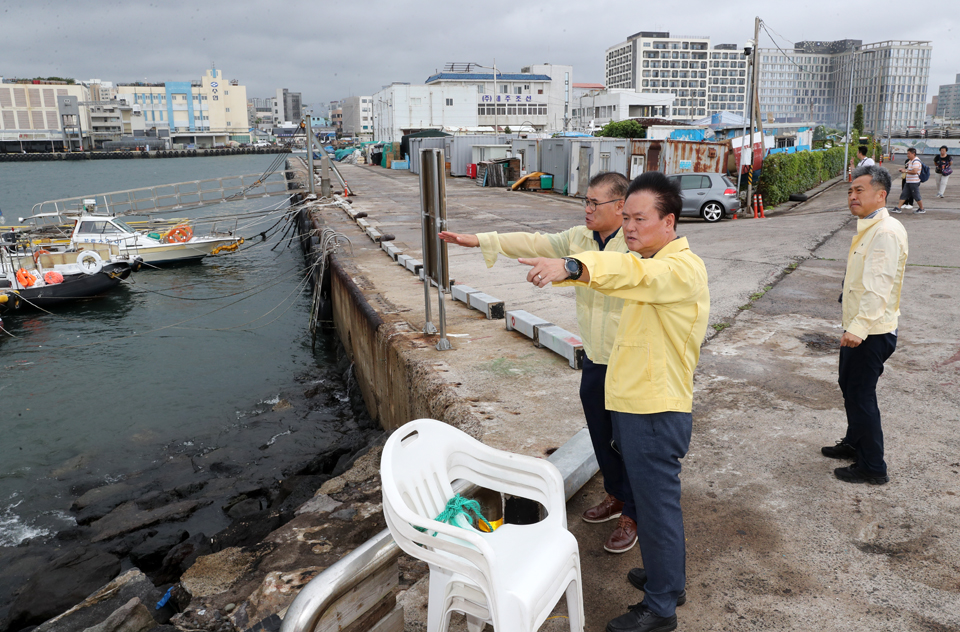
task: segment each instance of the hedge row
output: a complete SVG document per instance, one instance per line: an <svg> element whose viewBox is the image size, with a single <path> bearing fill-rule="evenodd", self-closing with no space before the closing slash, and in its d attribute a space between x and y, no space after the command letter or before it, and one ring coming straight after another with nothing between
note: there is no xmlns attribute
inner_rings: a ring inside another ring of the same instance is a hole
<svg viewBox="0 0 960 632"><path fill-rule="evenodd" d="M773 154L764 159L758 191L763 197L765 207L772 207L788 200L790 195L804 192L817 186L823 182L842 174L843 168L844 147L841 146L822 151L805 151L789 154Z"/></svg>

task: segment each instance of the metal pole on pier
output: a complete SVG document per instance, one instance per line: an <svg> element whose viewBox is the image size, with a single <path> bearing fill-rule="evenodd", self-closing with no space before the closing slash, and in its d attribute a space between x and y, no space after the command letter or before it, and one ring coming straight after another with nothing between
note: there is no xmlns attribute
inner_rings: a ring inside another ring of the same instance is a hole
<svg viewBox="0 0 960 632"><path fill-rule="evenodd" d="M315 195L315 178L313 152L313 136L310 111L304 113L304 115L307 140L306 144L307 150L309 182L309 193Z"/></svg>

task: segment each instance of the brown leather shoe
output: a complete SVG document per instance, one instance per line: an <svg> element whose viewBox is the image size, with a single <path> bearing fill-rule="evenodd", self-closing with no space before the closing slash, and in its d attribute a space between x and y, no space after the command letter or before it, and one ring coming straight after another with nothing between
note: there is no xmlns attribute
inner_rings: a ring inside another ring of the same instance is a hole
<svg viewBox="0 0 960 632"><path fill-rule="evenodd" d="M624 504L611 495L607 494L603 501L597 505L587 510L582 514L582 518L585 522L592 523L600 523L619 518Z"/></svg>
<svg viewBox="0 0 960 632"><path fill-rule="evenodd" d="M636 545L638 540L636 530L636 525L635 521L621 514L617 527L604 545L604 549L609 552L617 554L627 552Z"/></svg>

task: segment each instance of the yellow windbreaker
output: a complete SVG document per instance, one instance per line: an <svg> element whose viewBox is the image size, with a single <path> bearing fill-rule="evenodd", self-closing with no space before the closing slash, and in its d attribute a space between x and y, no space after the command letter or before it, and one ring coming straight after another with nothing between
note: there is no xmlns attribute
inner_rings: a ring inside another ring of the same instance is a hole
<svg viewBox="0 0 960 632"><path fill-rule="evenodd" d="M842 297L842 325L844 330L862 339L868 336L893 332L898 326L900 297L908 250L907 234L902 224L891 216L884 207L872 219L858 219L857 232L849 251Z"/></svg>
<svg viewBox="0 0 960 632"><path fill-rule="evenodd" d="M593 232L584 226L577 226L561 233L544 235L539 233L513 233L499 234L495 232L477 234L484 259L488 267L492 267L500 253L512 259L540 257L555 258L573 256L584 252L599 251L599 245L593 237ZM576 288L577 319L586 356L594 363L607 364L614 344L624 302L621 298L610 297L581 285ZM629 253L621 229L607 244L604 252Z"/></svg>
<svg viewBox="0 0 960 632"><path fill-rule="evenodd" d="M619 329L609 363L605 384L605 405L608 410L641 414L671 411L692 412L693 375L699 359L700 348L706 332L709 313L709 294L706 268L701 259L691 252L686 238L677 238L648 260L609 252L585 252L575 256L590 273L589 287L610 296L626 300ZM578 281L564 281L553 285L585 284Z"/></svg>

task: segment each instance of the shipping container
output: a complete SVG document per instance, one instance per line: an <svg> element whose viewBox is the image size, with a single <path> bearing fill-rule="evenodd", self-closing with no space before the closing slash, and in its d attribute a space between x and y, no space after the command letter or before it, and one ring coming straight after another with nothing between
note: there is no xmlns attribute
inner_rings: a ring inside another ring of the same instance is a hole
<svg viewBox="0 0 960 632"><path fill-rule="evenodd" d="M512 147L507 144L499 144L495 145L474 145L472 148L472 163L479 164L480 162L496 160L510 157Z"/></svg>
<svg viewBox="0 0 960 632"><path fill-rule="evenodd" d="M410 143L409 166L409 170L415 174L420 174L420 149L434 148L443 149L444 145L445 137L426 137L424 138L410 138L408 142Z"/></svg>
<svg viewBox="0 0 960 632"><path fill-rule="evenodd" d="M727 157L730 150L728 143L674 140L632 140L630 144L630 172L627 176L632 179L641 173L648 171L659 171L670 174L699 172L704 173L725 173L727 169Z"/></svg>
<svg viewBox="0 0 960 632"><path fill-rule="evenodd" d="M464 135L456 135L445 138L445 159L450 165L450 176L463 177L467 176L467 165L476 164L473 158L473 147L477 145L501 145L508 142L504 135L495 136L491 134L487 135L481 134L468 134Z"/></svg>
<svg viewBox="0 0 960 632"><path fill-rule="evenodd" d="M559 138L550 138L540 140L540 171L553 175L553 189L561 193L565 192L570 171L571 139Z"/></svg>
<svg viewBox="0 0 960 632"><path fill-rule="evenodd" d="M627 152L630 141L626 139L610 138L600 138L592 139L579 138L571 140L571 166L570 177L567 188L569 196L584 197L589 184L590 179L602 172L616 172L628 176L628 161Z"/></svg>
<svg viewBox="0 0 960 632"><path fill-rule="evenodd" d="M540 159L540 145L541 141L537 139L515 139L510 142L513 149L513 155L521 158L521 170L528 174L541 170Z"/></svg>

